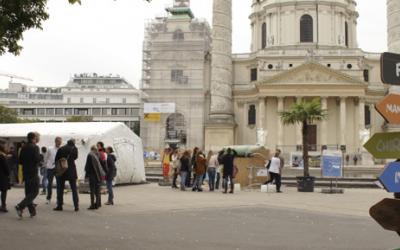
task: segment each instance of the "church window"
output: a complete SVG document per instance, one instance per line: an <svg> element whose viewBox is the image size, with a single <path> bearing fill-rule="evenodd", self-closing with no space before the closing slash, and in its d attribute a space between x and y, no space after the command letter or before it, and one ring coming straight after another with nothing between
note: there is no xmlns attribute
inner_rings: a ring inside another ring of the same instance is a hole
<svg viewBox="0 0 400 250"><path fill-rule="evenodd" d="M256 110L255 105L249 105L248 114L248 125L255 125L256 123Z"/></svg>
<svg viewBox="0 0 400 250"><path fill-rule="evenodd" d="M183 74L183 70L179 70L176 69L172 70L171 71L171 81L176 82L178 82L181 78L182 80Z"/></svg>
<svg viewBox="0 0 400 250"><path fill-rule="evenodd" d="M330 63L326 65L328 66L326 67L329 67L330 69L331 65Z"/></svg>
<svg viewBox="0 0 400 250"><path fill-rule="evenodd" d="M345 43L346 47L349 47L349 39L348 34L349 36L348 31L348 24L349 23L345 22Z"/></svg>
<svg viewBox="0 0 400 250"><path fill-rule="evenodd" d="M253 81L257 81L257 68L252 68L250 71L250 80Z"/></svg>
<svg viewBox="0 0 400 250"><path fill-rule="evenodd" d="M265 49L267 44L267 29L265 21L262 25L261 34L261 39L262 49Z"/></svg>
<svg viewBox="0 0 400 250"><path fill-rule="evenodd" d="M347 68L349 69L352 69L352 64L347 64Z"/></svg>
<svg viewBox="0 0 400 250"><path fill-rule="evenodd" d="M365 105L365 126L367 127L371 125L371 112L370 107L369 105Z"/></svg>
<svg viewBox="0 0 400 250"><path fill-rule="evenodd" d="M183 34L182 30L179 29L177 30L173 33L173 39L176 40L184 40L184 32Z"/></svg>
<svg viewBox="0 0 400 250"><path fill-rule="evenodd" d="M311 16L306 14L307 15L303 15L300 20L300 42L313 42L313 20Z"/></svg>
<svg viewBox="0 0 400 250"><path fill-rule="evenodd" d="M369 70L367 69L365 70L363 70L363 74L364 80L365 82L369 82Z"/></svg>
<svg viewBox="0 0 400 250"><path fill-rule="evenodd" d="M273 65L271 64L269 64L268 67L268 69L271 69L269 70L273 69Z"/></svg>

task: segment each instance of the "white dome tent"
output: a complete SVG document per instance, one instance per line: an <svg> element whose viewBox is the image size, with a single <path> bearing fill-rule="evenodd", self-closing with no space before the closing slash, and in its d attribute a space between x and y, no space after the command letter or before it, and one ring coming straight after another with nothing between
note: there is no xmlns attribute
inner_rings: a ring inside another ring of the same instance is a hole
<svg viewBox="0 0 400 250"><path fill-rule="evenodd" d="M96 144L98 141L102 141L106 146L113 146L117 160L116 164L117 168L117 176L115 180L116 184L138 184L146 182L143 154L142 140L123 123L99 122L88 122L86 123L38 123L16 124L0 124L0 137L10 143L26 141L26 135L30 132L38 132L41 136L38 146L52 147L54 144L55 137L60 136L63 140L63 145L71 138L75 138L79 156L76 163L79 180L84 180L84 169L86 158L91 146Z"/></svg>

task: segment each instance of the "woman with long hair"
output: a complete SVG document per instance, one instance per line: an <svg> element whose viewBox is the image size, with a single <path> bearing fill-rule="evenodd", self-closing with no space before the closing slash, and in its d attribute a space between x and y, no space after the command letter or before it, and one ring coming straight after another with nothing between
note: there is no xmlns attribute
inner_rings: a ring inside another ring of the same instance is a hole
<svg viewBox="0 0 400 250"><path fill-rule="evenodd" d="M208 168L207 170L209 178L209 189L211 192L214 191L215 187L215 183L216 171L219 166L218 157L218 155L216 154L212 154L214 153L210 150L208 153L207 160L208 158Z"/></svg>

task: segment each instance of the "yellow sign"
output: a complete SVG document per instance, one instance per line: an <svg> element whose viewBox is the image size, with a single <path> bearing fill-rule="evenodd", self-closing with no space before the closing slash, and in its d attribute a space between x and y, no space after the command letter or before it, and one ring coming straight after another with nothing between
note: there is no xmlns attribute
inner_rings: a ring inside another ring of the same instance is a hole
<svg viewBox="0 0 400 250"><path fill-rule="evenodd" d="M146 113L148 114L144 114L144 121L147 122L160 122L161 120L161 114L159 113Z"/></svg>

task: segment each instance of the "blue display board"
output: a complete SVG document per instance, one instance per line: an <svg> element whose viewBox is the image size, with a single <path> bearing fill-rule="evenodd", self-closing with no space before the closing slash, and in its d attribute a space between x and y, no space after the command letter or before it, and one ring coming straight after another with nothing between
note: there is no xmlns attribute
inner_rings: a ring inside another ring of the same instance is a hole
<svg viewBox="0 0 400 250"><path fill-rule="evenodd" d="M340 153L328 153L324 152L322 156L322 176L325 177L339 178L343 177L342 164L342 154Z"/></svg>
<svg viewBox="0 0 400 250"><path fill-rule="evenodd" d="M383 172L379 178L380 182L384 185L385 189L389 192L396 193L400 192L400 162L395 162L391 163L385 168Z"/></svg>

